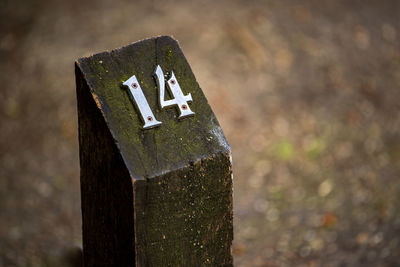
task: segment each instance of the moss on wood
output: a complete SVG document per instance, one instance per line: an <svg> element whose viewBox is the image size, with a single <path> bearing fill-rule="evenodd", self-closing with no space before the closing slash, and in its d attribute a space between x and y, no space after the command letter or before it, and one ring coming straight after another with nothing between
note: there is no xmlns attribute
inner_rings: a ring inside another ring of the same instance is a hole
<svg viewBox="0 0 400 267"><path fill-rule="evenodd" d="M126 163L133 177L138 180L153 176L166 170L176 169L192 161L196 161L211 154L229 150L221 129L208 103L176 41L169 37L165 36L146 40L109 52L100 53L87 58L78 59L78 65L84 74L93 95L98 100L99 106ZM181 121L177 119L178 112L174 109L168 109L160 110L158 103L158 92L154 75L155 68L158 63L167 75L173 70L176 76L184 94L191 93L194 101L189 104L192 110L196 113L195 116ZM136 75L150 106L158 120L163 122L162 126L155 129L143 130L139 115L131 101L126 90L121 87L123 81L127 80L131 75ZM220 137L224 138L222 143Z"/></svg>

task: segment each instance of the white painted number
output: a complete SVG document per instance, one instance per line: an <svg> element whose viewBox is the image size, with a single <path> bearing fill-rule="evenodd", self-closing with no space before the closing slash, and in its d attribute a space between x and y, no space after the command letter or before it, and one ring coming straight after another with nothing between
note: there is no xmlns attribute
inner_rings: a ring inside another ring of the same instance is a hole
<svg viewBox="0 0 400 267"><path fill-rule="evenodd" d="M164 74L160 66L158 65L155 71L155 75L157 82L159 90L159 99L160 109L177 106L179 113L179 119L194 115L195 113L189 108L188 102L193 102L191 94L184 95L174 74L172 70L171 76L167 83L173 98L169 100L165 100L165 83ZM132 99L135 105L138 109L140 113L141 117L144 122L143 128L146 129L152 128L158 126L163 123L156 119L139 84L135 75L134 75L127 80L122 84L129 88L129 92Z"/></svg>

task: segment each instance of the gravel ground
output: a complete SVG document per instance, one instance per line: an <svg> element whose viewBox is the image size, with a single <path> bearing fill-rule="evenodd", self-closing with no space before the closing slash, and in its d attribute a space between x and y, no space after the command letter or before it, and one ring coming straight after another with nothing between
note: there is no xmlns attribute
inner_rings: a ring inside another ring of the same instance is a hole
<svg viewBox="0 0 400 267"><path fill-rule="evenodd" d="M81 227L76 105L73 62L79 57L125 45L138 40L157 35L172 35L179 40L196 76L217 116L232 147L234 170L234 191L235 237L233 252L236 266L400 266L400 115L400 1L316 1L258 1L254 0L242 1L134 1L20 1L2 0L0 4L0 175L0 266L61 266L61 257L73 246L81 243Z"/></svg>

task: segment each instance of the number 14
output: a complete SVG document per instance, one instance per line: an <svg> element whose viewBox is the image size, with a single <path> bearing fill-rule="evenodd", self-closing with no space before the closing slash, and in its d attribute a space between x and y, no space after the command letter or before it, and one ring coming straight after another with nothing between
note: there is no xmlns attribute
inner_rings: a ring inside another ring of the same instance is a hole
<svg viewBox="0 0 400 267"><path fill-rule="evenodd" d="M165 100L165 83L164 74L160 66L158 64L154 74L156 78L159 91L159 104L161 109L166 108L177 106L179 113L179 119L181 119L196 114L189 108L188 102L193 102L191 94L184 95L174 74L172 70L171 76L167 83L173 98L169 100ZM129 88L129 92L132 99L136 107L137 107L144 122L143 128L146 129L152 128L158 126L163 123L156 119L139 84L135 75L134 75L127 80L122 84Z"/></svg>

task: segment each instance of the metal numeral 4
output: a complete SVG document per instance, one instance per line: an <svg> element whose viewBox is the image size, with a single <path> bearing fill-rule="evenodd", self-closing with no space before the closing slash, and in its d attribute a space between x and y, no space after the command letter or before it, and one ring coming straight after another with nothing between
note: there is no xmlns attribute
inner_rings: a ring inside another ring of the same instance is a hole
<svg viewBox="0 0 400 267"><path fill-rule="evenodd" d="M188 102L193 102L191 94L184 95L175 76L173 72L171 72L171 76L167 83L173 98L169 100L165 100L165 81L163 72L160 66L158 65L155 71L155 75L157 82L159 90L159 103L161 109L170 107L177 106L179 113L179 119L194 115L195 113L189 108ZM139 84L135 75L134 75L127 80L122 84L129 88L129 92L132 99L135 105L139 111L142 119L144 123L143 129L147 129L159 126L163 122L158 121L155 117Z"/></svg>
<svg viewBox="0 0 400 267"><path fill-rule="evenodd" d="M157 79L159 91L159 102L161 109L171 107L177 105L180 114L178 118L182 118L196 114L190 110L188 103L189 101L192 102L192 97L190 93L188 95L184 95L174 74L172 70L171 74L171 78L167 82L171 92L173 96L173 99L165 100L165 85L164 74L160 66L158 65L155 71L155 75Z"/></svg>

